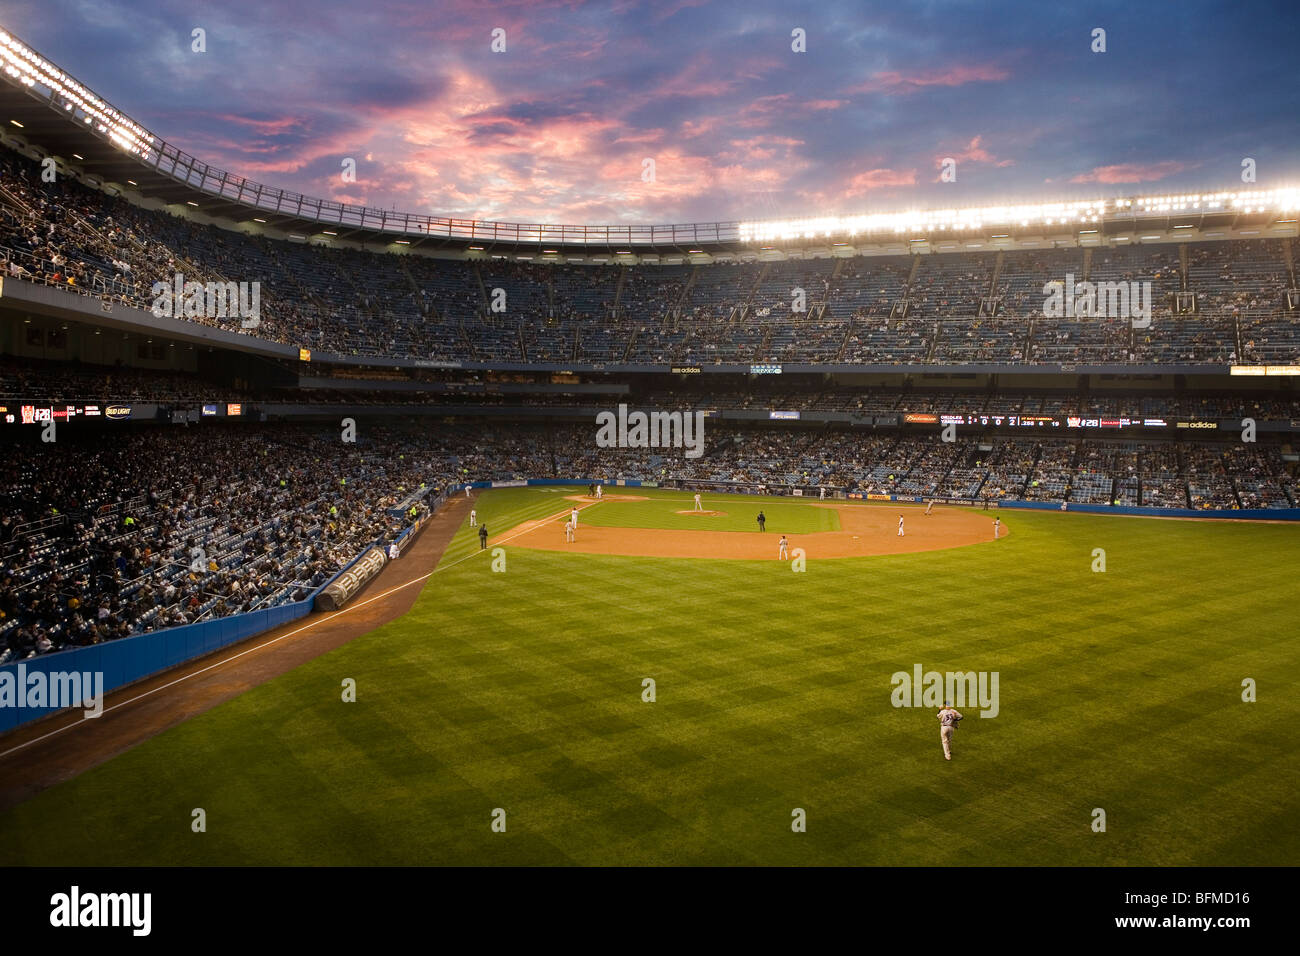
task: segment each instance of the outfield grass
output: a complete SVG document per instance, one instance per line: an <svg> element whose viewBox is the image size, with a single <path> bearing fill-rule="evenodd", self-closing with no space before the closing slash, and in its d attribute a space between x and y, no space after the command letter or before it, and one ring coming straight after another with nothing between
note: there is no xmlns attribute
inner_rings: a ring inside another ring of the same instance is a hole
<svg viewBox="0 0 1300 956"><path fill-rule="evenodd" d="M0 863L46 864L1045 864L1049 865L1300 864L1300 789L1291 730L1300 716L1300 655L1293 598L1300 561L1300 527L1133 519L1076 514L1003 512L1013 535L996 544L901 555L810 562L802 575L775 561L650 559L506 549L506 573L492 573L472 529L462 528L410 615L150 741L0 816ZM919 663L927 670L999 671L1000 715L986 720L967 707L951 764L943 761L934 711L891 707L890 675ZM557 493L511 489L483 494L478 512L500 530L564 507ZM791 833L792 809L807 811L807 833ZM206 810L207 833L191 833L191 810ZM344 678L357 680L357 703L339 700ZM1258 703L1241 701L1244 678L1258 683ZM506 810L506 833L490 830L493 808ZM642 702L643 678L657 681L657 702ZM1091 830L1094 807L1107 812L1107 832ZM1095 548L1105 549L1106 573L1092 572Z"/></svg>

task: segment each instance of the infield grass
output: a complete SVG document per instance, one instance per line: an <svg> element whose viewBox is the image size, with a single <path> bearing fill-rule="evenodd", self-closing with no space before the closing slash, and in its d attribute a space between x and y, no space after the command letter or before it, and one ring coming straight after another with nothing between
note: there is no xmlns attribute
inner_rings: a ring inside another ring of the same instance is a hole
<svg viewBox="0 0 1300 956"><path fill-rule="evenodd" d="M1300 716L1300 652L1293 595L1300 566L1300 527L1003 511L1010 537L969 547L900 555L810 562L802 575L779 562L639 558L531 551L505 544L506 571L493 574L472 528L461 529L409 615L218 707L0 816L0 863L51 865L184 864L1032 864L1135 865L1300 864L1300 785L1291 730ZM1000 672L1000 714L987 720L967 706L951 763L943 761L934 711L891 706L891 674L924 670ZM562 493L512 488L482 494L477 509L495 533L566 507ZM834 514L805 504L737 498L733 516L758 505ZM191 833L191 812L205 809L207 833ZM807 833L790 830L794 809L807 811ZM357 702L341 702L343 679L356 680ZM495 807L506 811L506 833L490 829ZM1257 683L1258 703L1241 700L1247 678ZM1092 831L1095 807L1106 811L1106 833ZM655 680L656 702L641 699L646 678ZM1092 571L1097 548L1105 550L1106 572ZM596 522L603 505L583 511L580 521Z"/></svg>
<svg viewBox="0 0 1300 956"><path fill-rule="evenodd" d="M810 502L744 495L704 494L701 503L704 513L694 513L693 495L676 492L656 492L631 489L630 493L649 494L645 501L623 501L607 500L579 510L579 522L595 526L653 528L673 530L735 531L758 532L757 515L761 512L765 515L767 532L775 534L800 534L840 530L839 516L835 508L809 507ZM710 510L723 514L707 514Z"/></svg>

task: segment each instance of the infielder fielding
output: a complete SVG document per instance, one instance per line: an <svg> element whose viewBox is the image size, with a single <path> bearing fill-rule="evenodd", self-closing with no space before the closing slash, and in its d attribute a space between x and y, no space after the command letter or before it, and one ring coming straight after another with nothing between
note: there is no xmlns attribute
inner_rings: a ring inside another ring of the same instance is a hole
<svg viewBox="0 0 1300 956"><path fill-rule="evenodd" d="M993 524L994 528L994 536L995 540L998 539L1000 531L1000 518L996 518Z"/></svg>
<svg viewBox="0 0 1300 956"><path fill-rule="evenodd" d="M899 520L897 536L904 536L904 519L902 514L899 515Z"/></svg>
<svg viewBox="0 0 1300 956"><path fill-rule="evenodd" d="M476 509L471 509L469 517L469 523L470 527L474 527L477 525L476 518L477 514Z"/></svg>
<svg viewBox="0 0 1300 956"><path fill-rule="evenodd" d="M951 741L958 723L964 717L959 712L952 708L950 702L945 701L944 707L937 715L941 725L941 739L945 760L951 760Z"/></svg>
<svg viewBox="0 0 1300 956"><path fill-rule="evenodd" d="M782 535L779 541L779 560L783 561L788 560L788 544L786 536Z"/></svg>

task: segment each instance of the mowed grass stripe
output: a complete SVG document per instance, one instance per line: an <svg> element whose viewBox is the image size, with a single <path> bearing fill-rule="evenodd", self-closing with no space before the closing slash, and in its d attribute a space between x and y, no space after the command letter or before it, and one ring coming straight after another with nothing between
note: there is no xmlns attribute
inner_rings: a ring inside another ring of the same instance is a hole
<svg viewBox="0 0 1300 956"><path fill-rule="evenodd" d="M4 815L0 824L20 837L0 850L4 862L613 863L1175 864L1296 862L1296 836L1272 832L1297 810L1296 775L1278 729L1297 717L1297 652L1283 600L1297 569L1296 528L1004 513L1011 537L951 551L810 563L804 575L774 561L647 559L506 549L507 571L493 574L488 557L442 565L406 617L160 737ZM890 675L919 663L927 670L999 670L1001 716L989 721L968 706L953 763L942 761L934 710L890 707ZM494 534L565 508L563 495L511 489L482 493L478 507ZM208 798L223 824L190 841L187 810ZM178 791L163 811L141 808L160 787ZM1243 677L1260 682L1259 704L1240 702ZM343 677L358 680L357 704L338 700ZM476 528L456 535L462 557L477 550ZM493 807L508 811L507 833L489 830ZM1107 809L1108 833L1091 832L1091 810ZM808 811L808 833L789 831L796 806ZM1107 549L1107 573L1090 571L1096 546ZM645 676L657 681L657 702L640 700ZM179 812L181 831L152 839Z"/></svg>

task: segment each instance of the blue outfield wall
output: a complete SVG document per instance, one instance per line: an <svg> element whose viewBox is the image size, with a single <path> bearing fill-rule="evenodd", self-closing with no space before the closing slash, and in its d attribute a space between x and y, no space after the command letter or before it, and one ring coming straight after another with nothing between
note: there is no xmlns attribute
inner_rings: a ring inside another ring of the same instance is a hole
<svg viewBox="0 0 1300 956"><path fill-rule="evenodd" d="M1069 503L1068 513L1114 514L1157 517L1200 518L1300 521L1300 509L1247 509L1225 510L1201 510L1182 508L1157 508L1130 506L1111 506L1100 504L1081 504ZM1035 501L1003 500L997 504L1002 509L1016 509L1060 511L1060 503Z"/></svg>
<svg viewBox="0 0 1300 956"><path fill-rule="evenodd" d="M105 693L307 615L312 607L308 600L207 622L185 625L34 657L0 667L0 674L11 673L17 682L19 664L23 666L28 682L34 673L101 673ZM0 706L0 734L64 708Z"/></svg>
<svg viewBox="0 0 1300 956"><path fill-rule="evenodd" d="M1070 502L1068 513L1116 514L1136 516L1256 520L1300 521L1300 508L1213 510L1201 510L1182 508L1158 508L1076 503ZM578 486L598 481L606 487L658 487L658 483L629 479L615 482L585 479L535 479L494 482L483 481L470 483L469 487L479 489L534 486ZM979 508L983 506L983 499L959 499L936 496L878 495L871 499L907 503L924 503L932 499L937 503L957 504ZM1060 511L1060 502L1027 501L1011 499L997 499L989 502L991 508ZM735 484L740 491L740 483L706 479L689 479L688 483L694 485L720 485ZM806 498L813 497L810 493L816 486L802 489ZM789 492L795 486L776 486ZM868 500L868 495L860 495L861 500Z"/></svg>
<svg viewBox="0 0 1300 956"><path fill-rule="evenodd" d="M73 648L0 665L0 675L13 674L11 678L0 677L0 681L17 681L19 664L28 680L34 673L102 673L103 694L309 615L317 594L350 568L360 555L301 601L205 622L178 626L89 646ZM59 707L17 707L6 704L0 705L0 734L63 709ZM424 523L405 529L397 541L402 549ZM429 503L431 514L445 499L444 495Z"/></svg>

